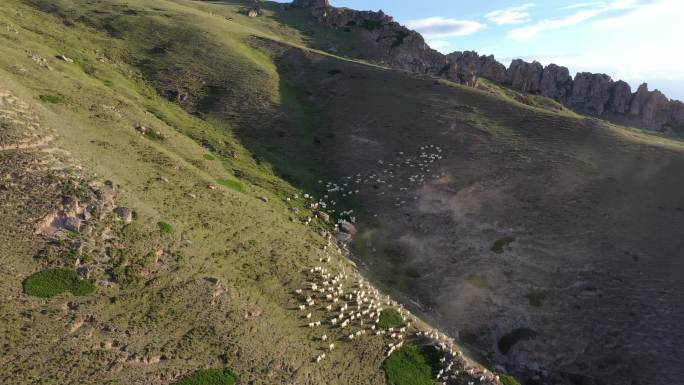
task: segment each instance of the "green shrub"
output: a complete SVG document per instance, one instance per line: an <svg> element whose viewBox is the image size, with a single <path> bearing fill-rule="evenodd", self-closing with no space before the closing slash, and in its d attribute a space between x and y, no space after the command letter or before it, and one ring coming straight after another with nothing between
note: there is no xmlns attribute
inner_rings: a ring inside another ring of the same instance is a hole
<svg viewBox="0 0 684 385"><path fill-rule="evenodd" d="M505 247L509 245L511 243L515 241L515 237L505 236L495 241L491 249L491 251L495 252L496 253L503 253Z"/></svg>
<svg viewBox="0 0 684 385"><path fill-rule="evenodd" d="M432 385L435 377L441 367L440 361L443 353L433 346L414 346L410 345L402 348L396 351L385 361L383 365L387 378L388 385Z"/></svg>
<svg viewBox="0 0 684 385"><path fill-rule="evenodd" d="M174 383L174 385L233 385L237 383L237 377L233 372L228 369L200 369L192 374L183 378L180 380Z"/></svg>
<svg viewBox="0 0 684 385"><path fill-rule="evenodd" d="M509 333L505 335L499 340L498 345L499 351L504 355L508 353L513 346L517 343L521 341L528 340L535 337L537 333L531 329L527 328L518 328L513 330Z"/></svg>
<svg viewBox="0 0 684 385"><path fill-rule="evenodd" d="M73 295L80 296L88 294L94 291L95 287L90 281L81 279L77 272L73 270L64 268L54 268L38 272L26 278L22 284L24 293L31 295L44 298L49 298L65 292L71 292Z"/></svg>
<svg viewBox="0 0 684 385"><path fill-rule="evenodd" d="M395 309L385 309L380 313L379 319L378 326L382 328L399 327L403 326L404 322L400 312Z"/></svg>
<svg viewBox="0 0 684 385"><path fill-rule="evenodd" d="M146 130L143 134L144 137L150 140L156 141L160 141L164 139L162 135L159 133L152 130Z"/></svg>
<svg viewBox="0 0 684 385"><path fill-rule="evenodd" d="M157 226L162 234L169 234L173 232L173 230L172 226L168 223L161 221L160 220L157 224Z"/></svg>
<svg viewBox="0 0 684 385"><path fill-rule="evenodd" d="M499 378L502 384L505 385L520 385L520 383L513 377L509 375L505 374L499 374Z"/></svg>
<svg viewBox="0 0 684 385"><path fill-rule="evenodd" d="M203 155L204 159L211 161L215 160L216 159L213 155L209 154L205 154Z"/></svg>
<svg viewBox="0 0 684 385"><path fill-rule="evenodd" d="M55 104L64 103L64 99L62 96L58 95L48 95L44 94L39 96L39 99L44 102Z"/></svg>
<svg viewBox="0 0 684 385"><path fill-rule="evenodd" d="M239 181L227 179L218 179L217 182L219 184L230 189L240 192L244 191L243 190L241 183Z"/></svg>

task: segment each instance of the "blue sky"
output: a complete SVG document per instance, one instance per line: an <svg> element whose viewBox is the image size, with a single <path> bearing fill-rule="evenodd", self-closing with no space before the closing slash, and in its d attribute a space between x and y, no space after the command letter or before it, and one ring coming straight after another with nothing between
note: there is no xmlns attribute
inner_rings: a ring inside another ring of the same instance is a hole
<svg viewBox="0 0 684 385"><path fill-rule="evenodd" d="M358 9L382 10L403 24L422 33L432 47L445 53L454 51L475 50L482 54L493 54L506 65L514 58L541 61L544 65L552 62L569 67L572 74L579 71L602 72L631 84L634 90L641 82L648 82L650 89L658 88L671 98L684 99L684 0L607 0L603 1L585 0L522 1L504 0L331 0L334 6Z"/></svg>

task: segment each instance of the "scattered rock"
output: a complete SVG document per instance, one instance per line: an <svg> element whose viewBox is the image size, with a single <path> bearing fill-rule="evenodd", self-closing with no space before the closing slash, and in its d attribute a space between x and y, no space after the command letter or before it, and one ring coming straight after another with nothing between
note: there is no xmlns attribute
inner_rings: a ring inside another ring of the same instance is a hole
<svg viewBox="0 0 684 385"><path fill-rule="evenodd" d="M357 230L355 226L351 223L343 220L339 222L339 226L341 231L350 235L352 235L356 234Z"/></svg>
<svg viewBox="0 0 684 385"><path fill-rule="evenodd" d="M268 198L264 196L262 196L258 198L264 202L268 202Z"/></svg>
<svg viewBox="0 0 684 385"><path fill-rule="evenodd" d="M220 279L216 277L205 277L204 279L208 282L212 284L216 287L219 287L221 283L220 284Z"/></svg>
<svg viewBox="0 0 684 385"><path fill-rule="evenodd" d="M65 229L74 232L79 232L81 228L82 220L76 217L66 217L64 221L63 226Z"/></svg>
<svg viewBox="0 0 684 385"><path fill-rule="evenodd" d="M350 234L340 232L336 234L336 238L340 241L344 242L348 242L351 241L352 238Z"/></svg>
<svg viewBox="0 0 684 385"><path fill-rule="evenodd" d="M322 211L316 211L315 215L321 220L326 223L328 223L330 220L330 216L326 213Z"/></svg>
<svg viewBox="0 0 684 385"><path fill-rule="evenodd" d="M134 214L133 210L127 207L120 206L116 208L115 207L114 211L118 218L122 220L123 222L127 224L132 222Z"/></svg>
<svg viewBox="0 0 684 385"><path fill-rule="evenodd" d="M73 63L74 61L74 60L62 54L58 54L60 55L57 55L57 58L64 61L68 63Z"/></svg>
<svg viewBox="0 0 684 385"><path fill-rule="evenodd" d="M89 267L84 265L77 268L77 271L80 276L85 279L89 279L91 274L91 271Z"/></svg>

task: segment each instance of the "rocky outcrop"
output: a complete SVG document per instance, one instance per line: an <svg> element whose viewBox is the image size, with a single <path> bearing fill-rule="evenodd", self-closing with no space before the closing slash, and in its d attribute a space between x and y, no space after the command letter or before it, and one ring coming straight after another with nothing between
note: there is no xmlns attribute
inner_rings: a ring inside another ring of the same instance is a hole
<svg viewBox="0 0 684 385"><path fill-rule="evenodd" d="M543 68L540 86L540 91L541 95L561 101L566 100L571 95L573 88L573 81L567 68L553 64L551 64Z"/></svg>
<svg viewBox="0 0 684 385"><path fill-rule="evenodd" d="M458 52L459 51L446 55L447 67L445 74L448 79L464 84L472 86L476 86L478 77L486 78L498 82L505 82L507 79L506 67L494 59L494 55L486 56L479 56L476 52L472 51Z"/></svg>
<svg viewBox="0 0 684 385"><path fill-rule="evenodd" d="M609 76L604 74L596 74L584 72L578 73L575 77L571 97L564 103L569 107L590 115L601 116L604 112L609 99L613 82Z"/></svg>
<svg viewBox="0 0 684 385"><path fill-rule="evenodd" d="M293 1L292 5L297 7L308 8L319 8L330 7L330 5L329 0L293 0Z"/></svg>
<svg viewBox="0 0 684 385"><path fill-rule="evenodd" d="M330 6L328 0L295 0L291 6L310 9L313 15L318 21L343 30L357 32L357 36L361 39L359 45L365 58L395 68L400 68L414 72L435 74L444 68L446 64L446 58L440 53L429 47L420 34L403 26L382 11L359 11L346 8L338 8Z"/></svg>
<svg viewBox="0 0 684 385"><path fill-rule="evenodd" d="M543 72L543 67L540 63L535 61L531 63L525 62L519 58L511 62L507 72L507 82L513 89L524 92L539 93L541 88L541 83Z"/></svg>
<svg viewBox="0 0 684 385"><path fill-rule="evenodd" d="M584 72L576 74L574 79L570 76L568 68L552 64L545 66L536 61L531 63L519 59L513 60L508 69L491 55L485 56L473 51L455 52L444 55L430 48L420 34L401 25L382 12L362 11L332 7L328 0L294 0L291 6L309 9L318 20L335 28L358 31L361 38L359 45L365 58L390 67L443 77L454 82L474 87L478 86L478 79L483 78L509 87L517 91L537 94L554 99L567 107L582 113L651 130L684 134L684 103L670 100L658 90L650 91L644 83L633 94L630 86L624 81L614 81L609 75Z"/></svg>

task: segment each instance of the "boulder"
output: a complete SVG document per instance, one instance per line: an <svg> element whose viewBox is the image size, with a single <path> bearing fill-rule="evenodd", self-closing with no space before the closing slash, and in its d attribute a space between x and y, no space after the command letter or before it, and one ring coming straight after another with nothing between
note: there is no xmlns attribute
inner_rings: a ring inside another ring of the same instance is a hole
<svg viewBox="0 0 684 385"><path fill-rule="evenodd" d="M326 223L328 223L330 219L330 216L326 213L322 211L316 211L316 216L321 220Z"/></svg>
<svg viewBox="0 0 684 385"><path fill-rule="evenodd" d="M82 220L76 217L66 217L64 221L63 226L65 229L74 232L79 232L81 228Z"/></svg>
<svg viewBox="0 0 684 385"><path fill-rule="evenodd" d="M340 241L344 242L348 242L351 241L352 238L350 234L344 233L338 233L337 235L336 233L336 238Z"/></svg>
<svg viewBox="0 0 684 385"><path fill-rule="evenodd" d="M82 278L86 279L90 278L91 271L89 267L84 265L85 266L80 266L77 268L77 272Z"/></svg>
<svg viewBox="0 0 684 385"><path fill-rule="evenodd" d="M127 207L119 206L114 209L114 211L118 218L122 220L123 222L127 224L132 222L133 220L133 210Z"/></svg>
<svg viewBox="0 0 684 385"><path fill-rule="evenodd" d="M74 61L74 60L62 54L58 55L57 54L57 58L65 62L69 63L73 63Z"/></svg>
<svg viewBox="0 0 684 385"><path fill-rule="evenodd" d="M350 222L344 220L339 222L339 227L342 232L352 235L356 234L357 230L355 226Z"/></svg>

